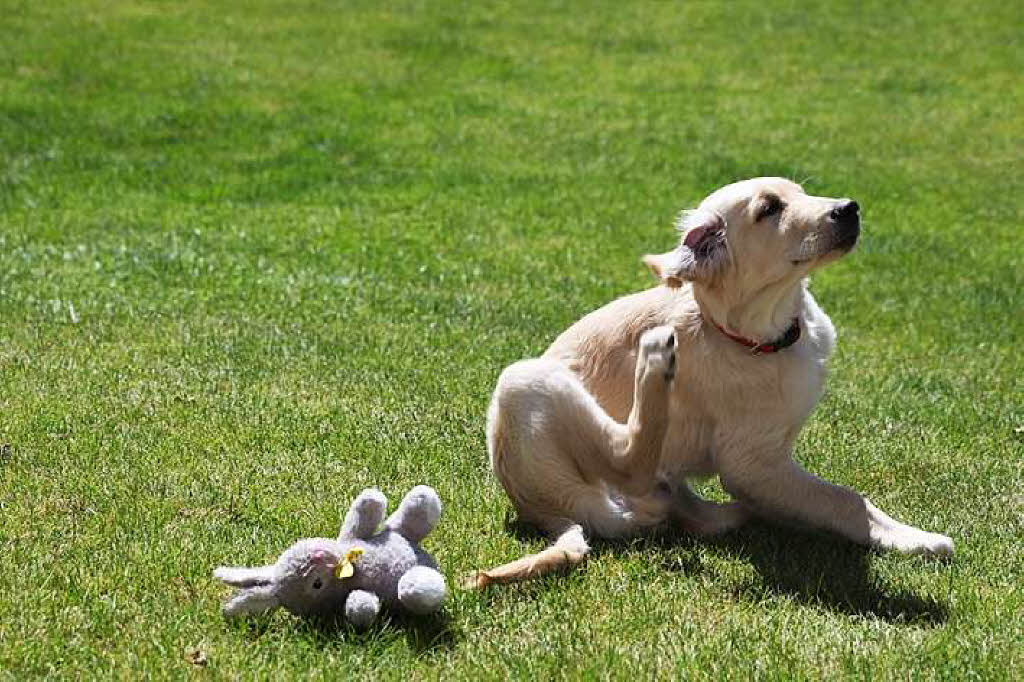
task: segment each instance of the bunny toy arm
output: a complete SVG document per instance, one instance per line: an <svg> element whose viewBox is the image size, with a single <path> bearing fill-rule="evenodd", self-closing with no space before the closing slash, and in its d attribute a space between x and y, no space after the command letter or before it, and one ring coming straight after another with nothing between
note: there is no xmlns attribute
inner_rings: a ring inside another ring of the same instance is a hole
<svg viewBox="0 0 1024 682"><path fill-rule="evenodd" d="M406 572L399 581L398 588L398 598L403 607L415 614L422 615L436 611L444 600L446 595L446 587L443 575L436 570L427 566L417 566Z"/></svg>
<svg viewBox="0 0 1024 682"><path fill-rule="evenodd" d="M367 628L376 618L382 605L378 596L369 591L357 589L352 591L348 596L345 603L345 617L354 627L362 629Z"/></svg>

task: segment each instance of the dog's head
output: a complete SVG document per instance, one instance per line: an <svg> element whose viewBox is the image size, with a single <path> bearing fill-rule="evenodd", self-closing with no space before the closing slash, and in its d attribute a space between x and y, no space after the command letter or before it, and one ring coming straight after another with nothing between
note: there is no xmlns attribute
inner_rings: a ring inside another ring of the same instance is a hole
<svg viewBox="0 0 1024 682"><path fill-rule="evenodd" d="M809 196L797 184L783 178L757 178L728 185L712 193L695 210L683 212L677 224L682 236L678 248L665 254L644 256L644 260L658 278L669 286L678 287L685 280L712 287L729 280L731 287L750 290L775 282L798 281L814 269L839 258L853 248L860 232L859 205L853 200Z"/></svg>

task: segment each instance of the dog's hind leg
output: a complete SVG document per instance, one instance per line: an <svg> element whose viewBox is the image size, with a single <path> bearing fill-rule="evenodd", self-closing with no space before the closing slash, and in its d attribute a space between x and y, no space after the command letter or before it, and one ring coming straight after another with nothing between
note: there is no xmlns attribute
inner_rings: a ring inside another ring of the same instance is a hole
<svg viewBox="0 0 1024 682"><path fill-rule="evenodd" d="M672 520L685 531L699 535L715 535L737 528L748 520L751 514L748 508L741 503L736 501L720 503L704 499L692 491L685 482L673 493L670 513Z"/></svg>
<svg viewBox="0 0 1024 682"><path fill-rule="evenodd" d="M475 574L465 583L471 587L524 580L580 563L590 550L582 529L607 538L628 536L666 520L671 499L656 487L656 476L667 423L669 388L675 372L675 333L671 327L658 327L644 333L639 342L633 405L626 424L615 421L600 406L578 378L562 363L547 359L527 360L508 367L499 379L488 417L488 443L493 469L524 520L537 525L556 540L553 545L536 554Z"/></svg>
<svg viewBox="0 0 1024 682"><path fill-rule="evenodd" d="M608 538L627 534L616 528L615 518L621 509L633 510L638 522L650 515L648 498L659 497L655 481L668 420L669 391L675 372L675 331L668 326L651 329L640 337L635 374L634 402L625 424L616 421L605 412L576 375L560 362L546 359L525 360L508 367L500 377L488 412L488 446L493 470L524 518L548 529L550 520L568 519ZM653 507L665 507L657 500ZM608 499L620 494L623 499Z"/></svg>
<svg viewBox="0 0 1024 682"><path fill-rule="evenodd" d="M606 416L605 429L612 450L605 454L613 471L606 479L618 489L629 495L648 495L654 490L668 418L669 389L676 372L675 331L669 325L648 330L640 337L635 374L634 402L625 426Z"/></svg>

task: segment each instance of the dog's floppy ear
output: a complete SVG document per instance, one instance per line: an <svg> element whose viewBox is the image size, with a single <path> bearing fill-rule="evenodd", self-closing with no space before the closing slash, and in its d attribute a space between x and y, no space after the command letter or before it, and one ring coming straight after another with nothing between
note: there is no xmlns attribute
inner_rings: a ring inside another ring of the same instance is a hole
<svg viewBox="0 0 1024 682"><path fill-rule="evenodd" d="M707 282L714 278L727 263L729 258L725 235L725 220L718 214L708 210L698 209L682 213L676 225L683 234L679 246L674 250L665 254L644 256L643 260L657 277L669 287L679 287L683 280Z"/></svg>
<svg viewBox="0 0 1024 682"><path fill-rule="evenodd" d="M667 274L670 268L674 267L678 260L678 258L675 250L661 254L647 254L642 257L642 261L650 270L656 279L670 287L674 288L678 287L682 284L682 280L677 276Z"/></svg>

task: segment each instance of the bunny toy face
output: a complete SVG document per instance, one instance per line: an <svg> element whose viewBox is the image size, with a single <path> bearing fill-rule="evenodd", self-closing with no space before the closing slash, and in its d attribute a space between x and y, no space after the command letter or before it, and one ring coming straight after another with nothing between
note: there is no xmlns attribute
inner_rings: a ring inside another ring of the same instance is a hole
<svg viewBox="0 0 1024 682"><path fill-rule="evenodd" d="M324 538L311 538L299 541L283 553L275 564L254 568L239 568L221 567L214 572L215 577L241 590L224 606L224 615L233 616L269 610L282 606L295 614L306 615L340 609L350 589L334 576L343 554L337 542Z"/></svg>
<svg viewBox="0 0 1024 682"><path fill-rule="evenodd" d="M275 565L277 580L276 594L282 606L293 613L304 615L339 610L352 587L336 575L337 568L343 561L344 554L337 542L320 538L314 538L300 541L284 552Z"/></svg>

